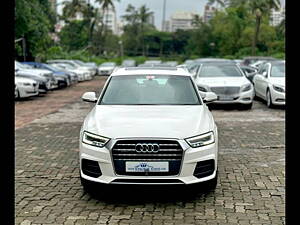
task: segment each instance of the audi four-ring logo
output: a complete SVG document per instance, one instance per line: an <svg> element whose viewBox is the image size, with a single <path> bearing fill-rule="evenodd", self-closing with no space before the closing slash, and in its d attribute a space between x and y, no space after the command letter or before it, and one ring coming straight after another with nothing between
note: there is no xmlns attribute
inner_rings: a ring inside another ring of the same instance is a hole
<svg viewBox="0 0 300 225"><path fill-rule="evenodd" d="M150 152L154 153L158 152L160 148L159 145L160 144L150 143L139 143L137 144L136 144L135 148L136 152L143 153L152 153Z"/></svg>

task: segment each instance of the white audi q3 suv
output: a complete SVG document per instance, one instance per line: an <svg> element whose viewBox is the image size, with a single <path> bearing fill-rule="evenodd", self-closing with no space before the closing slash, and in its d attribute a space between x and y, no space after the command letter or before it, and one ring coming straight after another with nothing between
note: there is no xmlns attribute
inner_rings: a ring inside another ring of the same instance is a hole
<svg viewBox="0 0 300 225"><path fill-rule="evenodd" d="M83 94L82 99L89 102L96 102L95 107L90 111L85 119L80 131L79 157L80 161L80 174L83 187L87 190L96 183L107 184L159 184L166 185L203 183L214 189L217 183L218 159L218 131L212 115L205 103L217 100L217 96L211 92L207 92L201 97L193 80L190 73L184 69L175 67L169 68L129 67L131 68L120 68L113 72L107 80L99 97L96 97L96 92L87 92Z"/></svg>

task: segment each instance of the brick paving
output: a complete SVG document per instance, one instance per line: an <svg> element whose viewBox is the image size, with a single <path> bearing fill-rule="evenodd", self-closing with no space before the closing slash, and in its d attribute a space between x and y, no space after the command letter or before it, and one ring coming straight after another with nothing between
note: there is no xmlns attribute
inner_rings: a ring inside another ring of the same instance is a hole
<svg viewBox="0 0 300 225"><path fill-rule="evenodd" d="M174 224L227 224L276 225L285 224L285 138L284 109L268 109L261 101L256 101L252 110L246 111L231 109L212 109L219 131L219 176L218 185L215 192L204 193L187 187L157 187L153 188L145 187L116 186L99 189L99 195L91 196L83 191L79 180L78 157L78 135L84 117L94 104L80 101L82 92L99 90L105 79L97 77L93 81L81 83L67 89L56 91L43 97L16 103L16 116L15 163L15 224L27 225L48 224L146 224L161 225Z"/></svg>

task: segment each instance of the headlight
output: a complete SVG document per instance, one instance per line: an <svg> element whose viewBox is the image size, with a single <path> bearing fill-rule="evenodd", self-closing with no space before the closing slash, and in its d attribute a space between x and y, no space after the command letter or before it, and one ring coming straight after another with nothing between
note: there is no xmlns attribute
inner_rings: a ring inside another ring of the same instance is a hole
<svg viewBox="0 0 300 225"><path fill-rule="evenodd" d="M252 86L251 84L249 84L242 86L241 91L241 92L245 92L251 90Z"/></svg>
<svg viewBox="0 0 300 225"><path fill-rule="evenodd" d="M106 143L107 144L110 139L105 137L90 133L91 132L84 131L83 134L82 142L86 144L98 147L104 147Z"/></svg>
<svg viewBox="0 0 300 225"><path fill-rule="evenodd" d="M279 86L277 85L273 85L273 89L276 91L281 92L285 92L285 91L284 87Z"/></svg>
<svg viewBox="0 0 300 225"><path fill-rule="evenodd" d="M31 83L25 82L23 83L18 83L19 85L26 86L31 86Z"/></svg>
<svg viewBox="0 0 300 225"><path fill-rule="evenodd" d="M207 88L206 88L202 86L198 86L198 90L203 92L207 92L208 91Z"/></svg>
<svg viewBox="0 0 300 225"><path fill-rule="evenodd" d="M214 135L212 131L204 134L189 138L185 139L188 144L193 148L195 148L211 144L215 142Z"/></svg>

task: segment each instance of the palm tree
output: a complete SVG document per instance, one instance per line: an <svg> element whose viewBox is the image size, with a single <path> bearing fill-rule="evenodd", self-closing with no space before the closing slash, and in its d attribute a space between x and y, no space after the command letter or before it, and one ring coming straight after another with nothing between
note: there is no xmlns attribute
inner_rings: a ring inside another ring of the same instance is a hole
<svg viewBox="0 0 300 225"><path fill-rule="evenodd" d="M84 0L73 0L69 2L63 2L64 6L65 5L63 9L63 17L66 22L67 22L71 21L69 20L76 17L77 13L82 13L83 15L86 11L87 7L86 1Z"/></svg>
<svg viewBox="0 0 300 225"><path fill-rule="evenodd" d="M113 0L94 0L100 4L100 8L102 9L103 13L103 15L106 15L105 21L104 23L102 18L102 24L100 34L101 32L101 36L104 32L103 38L103 42L105 45L105 36L107 32L107 31L106 27L107 29L108 19L108 11L111 6L112 10L116 10L115 9L114 5ZM121 0L117 0L118 2Z"/></svg>
<svg viewBox="0 0 300 225"><path fill-rule="evenodd" d="M271 9L273 9L278 10L280 7L280 0L248 0L249 7L254 15L255 15L255 30L252 45L252 55L256 55L256 48L258 40L259 33L260 31L260 27L261 23L262 15L267 14L265 15L270 15Z"/></svg>
<svg viewBox="0 0 300 225"><path fill-rule="evenodd" d="M139 10L139 17L141 24L141 28L142 42L142 46L143 56L145 56L145 46L144 35L145 37L144 30L144 26L147 22L148 24L149 18L152 14L153 16L153 12L149 12L148 10L149 10L144 4Z"/></svg>

